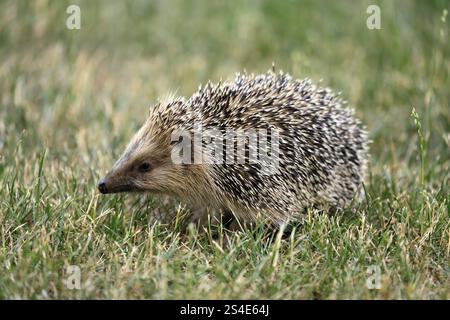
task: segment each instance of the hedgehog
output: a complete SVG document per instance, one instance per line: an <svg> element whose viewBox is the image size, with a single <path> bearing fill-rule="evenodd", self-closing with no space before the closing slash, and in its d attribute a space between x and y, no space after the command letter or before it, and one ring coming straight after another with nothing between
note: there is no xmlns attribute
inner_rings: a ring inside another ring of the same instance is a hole
<svg viewBox="0 0 450 320"><path fill-rule="evenodd" d="M277 225L301 218L307 208L317 208L321 210L339 209L361 200L368 159L368 147L367 134L361 122L354 117L354 112L340 96L329 89L316 85L309 79L298 80L283 72L269 71L259 75L237 73L234 80L216 83L208 82L188 99L170 96L150 108L147 119L131 140L108 174L98 182L98 189L102 194L124 192L146 192L174 196L198 209L194 219L204 221L230 213L239 221L252 223L260 219Z"/></svg>

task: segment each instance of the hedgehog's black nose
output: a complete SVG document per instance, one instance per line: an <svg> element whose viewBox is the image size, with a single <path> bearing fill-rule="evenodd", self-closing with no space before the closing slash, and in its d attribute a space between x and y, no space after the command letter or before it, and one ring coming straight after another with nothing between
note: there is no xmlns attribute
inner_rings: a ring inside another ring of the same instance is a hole
<svg viewBox="0 0 450 320"><path fill-rule="evenodd" d="M98 184L98 189L102 194L106 194L107 193L107 189L106 184L104 180L105 179L101 179Z"/></svg>

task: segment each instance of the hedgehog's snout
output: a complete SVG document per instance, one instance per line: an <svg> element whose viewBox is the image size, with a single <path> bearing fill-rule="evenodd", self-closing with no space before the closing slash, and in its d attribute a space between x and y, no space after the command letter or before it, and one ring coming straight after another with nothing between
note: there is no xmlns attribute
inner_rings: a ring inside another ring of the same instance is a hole
<svg viewBox="0 0 450 320"><path fill-rule="evenodd" d="M97 187L100 193L105 194L110 194L114 193L127 192L138 191L138 189L132 182L128 181L130 179L124 179L123 177L119 177L111 176L110 172L109 174L98 181Z"/></svg>
<svg viewBox="0 0 450 320"><path fill-rule="evenodd" d="M100 192L100 193L104 194L108 193L107 188L106 182L104 178L103 178L99 180L98 185L98 189Z"/></svg>

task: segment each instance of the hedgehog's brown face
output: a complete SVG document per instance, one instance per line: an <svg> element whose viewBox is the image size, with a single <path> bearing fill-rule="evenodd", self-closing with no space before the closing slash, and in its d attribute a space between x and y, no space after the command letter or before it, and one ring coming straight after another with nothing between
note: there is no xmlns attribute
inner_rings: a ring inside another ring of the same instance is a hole
<svg viewBox="0 0 450 320"><path fill-rule="evenodd" d="M144 125L131 141L125 151L107 175L99 181L98 186L99 191L104 194L110 193L127 192L143 192L168 193L173 192L174 187L182 180L182 167L171 162L170 151L170 142L164 143L165 139L162 142L153 140L152 135Z"/></svg>

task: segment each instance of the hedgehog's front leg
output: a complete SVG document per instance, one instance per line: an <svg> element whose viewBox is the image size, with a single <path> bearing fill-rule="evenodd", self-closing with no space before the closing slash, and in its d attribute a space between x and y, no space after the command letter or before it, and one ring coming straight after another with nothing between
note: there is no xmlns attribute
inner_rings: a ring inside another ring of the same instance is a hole
<svg viewBox="0 0 450 320"><path fill-rule="evenodd" d="M187 223L193 223L199 227L199 232L206 230L211 226L221 225L221 223L226 224L231 219L228 215L224 210L215 208L207 207L194 207L190 209L190 214Z"/></svg>

